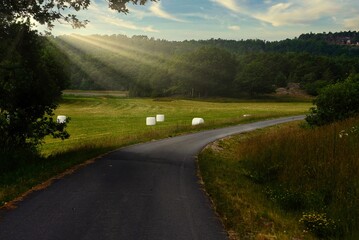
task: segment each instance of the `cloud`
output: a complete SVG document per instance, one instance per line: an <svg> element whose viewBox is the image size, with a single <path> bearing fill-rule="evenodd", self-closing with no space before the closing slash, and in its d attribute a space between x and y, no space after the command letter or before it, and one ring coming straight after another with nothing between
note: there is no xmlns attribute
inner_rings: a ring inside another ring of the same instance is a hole
<svg viewBox="0 0 359 240"><path fill-rule="evenodd" d="M355 30L359 29L359 16L357 16L353 18L348 18L343 20L343 24L346 29Z"/></svg>
<svg viewBox="0 0 359 240"><path fill-rule="evenodd" d="M132 30L141 30L141 31L157 33L160 31L155 29L151 26L148 26L144 27L136 25L133 22L125 21L121 19L117 18L113 18L105 16L100 16L99 19L100 20L105 23L108 24L115 26Z"/></svg>
<svg viewBox="0 0 359 240"><path fill-rule="evenodd" d="M228 27L229 30L238 31L240 30L240 26L236 25L233 25Z"/></svg>
<svg viewBox="0 0 359 240"><path fill-rule="evenodd" d="M141 20L146 17L151 16L151 13L147 11L137 10L139 9L134 7L128 6L129 12L128 16L134 16L136 18Z"/></svg>
<svg viewBox="0 0 359 240"><path fill-rule="evenodd" d="M86 14L90 17L90 21L89 26L96 26L98 29L100 25L103 26L103 24L119 28L140 31L155 33L157 33L160 31L150 26L141 26L131 21L127 21L120 18L122 15L117 12L118 11L112 10L105 4L101 4L101 5L95 3L95 0L90 6ZM141 15L142 13L141 11L137 10L134 11L131 9L136 15L136 17L138 17L137 15Z"/></svg>
<svg viewBox="0 0 359 240"><path fill-rule="evenodd" d="M274 26L292 25L301 24L308 24L323 17L333 16L341 8L332 1L322 0L293 0L286 3L278 3L271 6L264 12L258 13L253 14L253 17L257 19L271 24Z"/></svg>
<svg viewBox="0 0 359 240"><path fill-rule="evenodd" d="M281 2L268 0L263 1L262 5L248 1L241 1L241 6L238 5L239 0L211 0L211 1L228 9L236 14L241 14L251 18L264 22L269 23L274 26L294 25L301 24L307 24L320 19L323 17L333 17L341 9L341 5L338 1L318 0L282 0Z"/></svg>
<svg viewBox="0 0 359 240"><path fill-rule="evenodd" d="M212 2L216 2L215 3L224 7L230 10L231 11L236 12L238 13L242 11L242 10L238 5L235 0L212 0Z"/></svg>
<svg viewBox="0 0 359 240"><path fill-rule="evenodd" d="M209 14L198 12L193 12L189 13L185 13L180 15L186 18L195 18L205 20L211 21L214 20L219 20L219 17L215 15L211 14Z"/></svg>
<svg viewBox="0 0 359 240"><path fill-rule="evenodd" d="M187 21L178 18L165 11L161 8L161 4L159 3L153 3L149 8L150 10L155 16L166 19L178 22L185 22Z"/></svg>

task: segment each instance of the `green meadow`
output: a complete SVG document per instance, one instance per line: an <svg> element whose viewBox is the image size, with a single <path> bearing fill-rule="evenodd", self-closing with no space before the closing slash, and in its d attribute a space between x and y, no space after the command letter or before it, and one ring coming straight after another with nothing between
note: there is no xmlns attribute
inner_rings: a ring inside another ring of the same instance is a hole
<svg viewBox="0 0 359 240"><path fill-rule="evenodd" d="M160 135L166 137L183 132L195 131L199 129L217 127L269 118L292 115L305 114L311 105L309 102L271 102L261 101L235 102L227 100L199 101L175 99L142 99L138 98L132 99L107 96L88 97L68 95L65 95L59 107L56 111L56 115L65 115L71 118L68 128L71 137L64 141L56 139L48 138L42 148L42 152L46 155L64 152L77 147L89 144L112 144L115 139L139 136L146 134ZM159 123L155 126L146 126L146 117L155 116L158 114L165 114L165 122ZM200 117L205 119L205 125L198 128L191 127L191 122L193 117Z"/></svg>
<svg viewBox="0 0 359 240"><path fill-rule="evenodd" d="M65 115L71 118L67 129L71 136L66 140L47 138L41 148L42 158L28 159L16 169L0 175L0 207L36 186L58 175L75 168L88 160L115 149L124 146L178 135L191 132L243 123L264 119L292 115L305 114L312 104L308 102L295 102L253 101L242 101L227 99L215 99L203 101L176 99L151 99L116 97L107 95L99 96L79 96L72 93L64 96L62 101L56 111L56 115ZM157 114L165 114L165 122L159 123L155 126L146 126L146 118ZM203 117L206 123L199 126L190 126L193 117Z"/></svg>

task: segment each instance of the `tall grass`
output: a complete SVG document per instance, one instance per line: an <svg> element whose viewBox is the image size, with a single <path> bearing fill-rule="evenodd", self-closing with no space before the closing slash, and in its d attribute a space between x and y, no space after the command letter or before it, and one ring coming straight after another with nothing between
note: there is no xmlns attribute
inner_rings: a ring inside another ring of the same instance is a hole
<svg viewBox="0 0 359 240"><path fill-rule="evenodd" d="M359 236L359 134L359 117L345 121L314 129L308 129L287 127L279 131L270 131L266 134L255 137L238 145L236 150L239 162L244 168L245 175L255 182L263 186L268 197L281 206L284 210L298 212L302 215L300 220L303 225L319 237L333 237L338 238Z"/></svg>

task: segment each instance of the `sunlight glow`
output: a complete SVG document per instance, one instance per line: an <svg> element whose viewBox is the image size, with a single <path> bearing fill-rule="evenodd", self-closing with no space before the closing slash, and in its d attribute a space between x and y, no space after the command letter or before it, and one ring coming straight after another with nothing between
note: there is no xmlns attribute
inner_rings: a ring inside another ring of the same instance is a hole
<svg viewBox="0 0 359 240"><path fill-rule="evenodd" d="M149 65L153 67L158 67L154 64L154 60L148 60L148 57L157 57L143 51L137 51L134 49L124 45L120 45L116 44L116 47L112 42L108 41L101 40L92 36L71 35L71 37L76 39L76 40L84 42L100 48L104 50L109 51L112 53L140 63L143 64ZM144 57L145 53L148 56Z"/></svg>
<svg viewBox="0 0 359 240"><path fill-rule="evenodd" d="M126 76L132 71L127 68L131 67L139 68L142 67L148 67L151 69L167 70L161 63L168 61L168 58L157 52L148 50L143 46L134 47L126 43L126 41L131 41L130 37L125 41L121 41L121 37L112 39L110 37L107 39L95 35L87 36L73 34L60 37L60 40L65 44L58 44L60 49L67 54L72 64L76 66L98 85L106 88L106 85L102 84L103 77L98 76L99 71L105 72L105 74L111 74L111 72L119 72ZM108 73L99 68L98 64L105 66L111 70ZM87 61L82 58L87 56L94 60ZM107 54L112 57L109 59L102 56ZM107 75L110 78L114 76ZM53 44L57 44L55 40ZM78 54L79 51L83 54Z"/></svg>

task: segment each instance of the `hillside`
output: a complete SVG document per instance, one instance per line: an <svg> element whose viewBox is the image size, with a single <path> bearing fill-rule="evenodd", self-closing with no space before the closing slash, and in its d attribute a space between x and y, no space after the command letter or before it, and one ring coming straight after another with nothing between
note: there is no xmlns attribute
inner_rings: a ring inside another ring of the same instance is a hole
<svg viewBox="0 0 359 240"><path fill-rule="evenodd" d="M213 39L197 41L170 41L139 36L128 37L124 35L95 35L89 36L73 35L61 36L50 39L69 59L70 89L95 90L116 90L129 91L130 96L151 97L182 96L187 97L241 97L272 93L278 88L286 88L288 83L296 83L309 94L316 95L321 88L329 84L344 80L352 73L359 72L359 47L348 45L331 43L328 39L343 39L349 36L354 40L358 37L356 32L349 33L323 34L303 34L298 38L272 42L260 40L235 40Z"/></svg>

